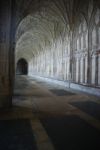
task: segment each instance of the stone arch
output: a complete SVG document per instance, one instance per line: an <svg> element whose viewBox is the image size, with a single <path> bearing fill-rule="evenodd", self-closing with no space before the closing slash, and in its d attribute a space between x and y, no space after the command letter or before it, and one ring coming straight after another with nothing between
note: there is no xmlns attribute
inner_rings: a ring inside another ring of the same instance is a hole
<svg viewBox="0 0 100 150"><path fill-rule="evenodd" d="M89 71L89 66L89 62L91 50L89 47L88 36L88 29L91 28L90 22L93 19L94 9L90 4L89 11L88 13L88 3L84 4L84 8L83 9L83 2L79 3L75 1L72 3L62 0L57 1L51 0L46 1L44 0L44 2L37 10L32 8L31 11L27 12L26 15L23 15L24 17L19 24L17 28L16 37L16 60L17 60L21 57L26 58L28 61L30 65L30 69L31 71L33 67L33 74L35 71L40 74L44 74L45 72L45 76L51 77L64 80L69 80L69 75L71 72L71 76L74 81L83 84L87 84L87 75ZM82 7L75 7L77 6L82 6ZM33 58L33 54L34 56L34 61ZM89 60L88 58L89 55Z"/></svg>
<svg viewBox="0 0 100 150"><path fill-rule="evenodd" d="M47 4L45 8L45 5L41 6L39 12L38 11L27 14L27 16L25 16L19 24L17 28L16 35L16 59L20 58L20 56L28 59L30 64L34 63L34 72L38 72L38 70L40 74L45 72L47 76L57 77L58 75L58 78L63 78L64 74L66 74L65 70L62 74L63 69L62 68L66 69L66 63L65 58L63 58L61 57L63 52L61 51L67 51L68 49L63 47L68 44L66 44L66 38L67 32L69 29L67 21L65 17L66 16L67 18L67 14L65 13L65 9L60 8L58 7L59 2L57 2L58 4L55 3L55 1L49 1L49 4L46 0L45 3ZM63 5L63 1L61 1L61 6L66 7ZM58 64L58 63L60 62L60 68ZM33 61L33 54L34 56L34 62ZM62 59L64 60L62 63ZM56 64L55 62L56 60Z"/></svg>
<svg viewBox="0 0 100 150"><path fill-rule="evenodd" d="M24 58L20 58L17 62L16 69L16 74L25 75L29 74L28 73L28 63Z"/></svg>

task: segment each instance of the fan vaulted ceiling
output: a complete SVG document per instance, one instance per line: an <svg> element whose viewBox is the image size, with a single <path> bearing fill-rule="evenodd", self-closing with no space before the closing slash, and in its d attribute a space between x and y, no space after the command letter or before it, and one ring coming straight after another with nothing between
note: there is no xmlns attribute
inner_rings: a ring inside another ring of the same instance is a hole
<svg viewBox="0 0 100 150"><path fill-rule="evenodd" d="M20 16L23 14L22 18L19 24L18 25L16 33L16 58L18 59L21 57L23 57L27 59L27 60L31 58L35 55L38 55L42 51L46 52L45 51L56 45L56 42L62 40L67 31L67 35L68 34L73 25L73 23L75 20L75 14L77 17L78 9L80 8L79 6L81 3L77 0L76 1L72 0L58 0L60 1L55 0L49 1L51 0L46 1L46 0L39 1L37 0L31 1L26 1L20 0L22 1L17 2L18 10L20 9ZM74 13L74 17L73 19L73 15ZM30 7L25 7L28 6Z"/></svg>

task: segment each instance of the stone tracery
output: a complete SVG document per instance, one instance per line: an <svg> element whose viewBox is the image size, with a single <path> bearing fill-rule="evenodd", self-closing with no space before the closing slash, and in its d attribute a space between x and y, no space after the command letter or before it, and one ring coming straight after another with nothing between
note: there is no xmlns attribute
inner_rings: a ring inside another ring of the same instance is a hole
<svg viewBox="0 0 100 150"><path fill-rule="evenodd" d="M74 82L82 84L100 85L100 78L99 67L100 63L99 54L96 53L99 51L100 44L100 40L99 36L100 32L100 12L99 8L93 8L93 1L90 1L83 5L83 3L79 1L58 1L54 0L50 1L43 1L35 6L40 8L32 12L32 7L30 12L20 23L17 29L16 36L16 61L23 56L28 60L29 64L29 72L32 76L32 74L37 73L42 76L51 77L58 79L65 80L69 80L69 75L73 83ZM88 80L91 76L90 82L88 84ZM92 16L94 11L95 13L94 17ZM75 16L80 13L79 17ZM90 48L89 43L93 46ZM85 5L88 6L89 7L85 7Z"/></svg>

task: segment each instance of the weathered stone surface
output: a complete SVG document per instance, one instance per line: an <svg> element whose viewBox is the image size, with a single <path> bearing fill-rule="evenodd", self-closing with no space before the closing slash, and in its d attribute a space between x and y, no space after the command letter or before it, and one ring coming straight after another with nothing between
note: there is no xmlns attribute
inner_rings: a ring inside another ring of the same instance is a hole
<svg viewBox="0 0 100 150"><path fill-rule="evenodd" d="M81 1L73 1L73 3L68 1L63 1L57 0L59 1L53 0L48 2L44 0L43 3L33 2L38 4L40 9L36 7L35 11L31 8L30 12L26 16L26 17L22 19L17 29L16 36L16 61L22 57L28 61L29 65L29 74L33 74L36 73L57 79L65 80L69 80L69 74L73 83L74 82L84 84L88 84L92 86L100 86L99 79L100 81L99 70L99 60L96 64L96 60L93 58L97 58L99 54L98 54L100 42L99 40L100 24L100 11L99 7L98 2L94 4L91 0L84 3ZM81 13L84 12L84 15ZM98 76L95 75L98 74Z"/></svg>
<svg viewBox="0 0 100 150"><path fill-rule="evenodd" d="M11 106L11 97L12 91L10 85L11 85L10 78L10 66L9 68L10 62L10 58L11 60L13 56L9 56L10 54L11 49L9 48L11 47L10 42L10 37L11 21L11 1L9 0L5 1L7 0L2 0L0 3L0 108L2 107L6 107Z"/></svg>
<svg viewBox="0 0 100 150"><path fill-rule="evenodd" d="M17 67L17 63L19 59L24 58L28 63L28 71L30 75L36 74L48 77L65 81L70 81L79 84L87 85L100 88L100 61L99 57L100 53L100 5L99 0L84 0L86 1L78 0L40 0L42 1L34 0L15 0L17 1L9 0L1 0L0 9L0 95L6 95L6 92L1 91L8 91L8 95L12 94L14 75L15 68Z"/></svg>

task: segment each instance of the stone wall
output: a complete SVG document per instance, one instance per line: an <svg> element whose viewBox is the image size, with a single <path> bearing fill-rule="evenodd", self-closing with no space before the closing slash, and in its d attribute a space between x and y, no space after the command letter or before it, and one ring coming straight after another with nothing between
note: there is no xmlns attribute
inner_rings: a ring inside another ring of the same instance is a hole
<svg viewBox="0 0 100 150"><path fill-rule="evenodd" d="M11 89L10 84L9 71L10 67L9 64L10 66L9 60L13 58L10 55L10 36L11 20L11 2L10 0L6 1L7 0L3 0L1 1L0 2L0 107L9 107L7 106L11 105Z"/></svg>
<svg viewBox="0 0 100 150"><path fill-rule="evenodd" d="M38 9L34 12L31 6L31 12L28 12L25 18L23 18L19 25L17 29L16 36L16 62L22 57L28 61L29 65L29 74L34 75L32 74L37 74L41 76L52 78L60 80L67 81L71 80L71 82L88 86L95 87L100 87L100 8L99 1L88 0L84 2L79 0L75 1L66 1L62 0L54 1L54 0L46 2L44 1L44 5L40 4Z"/></svg>

